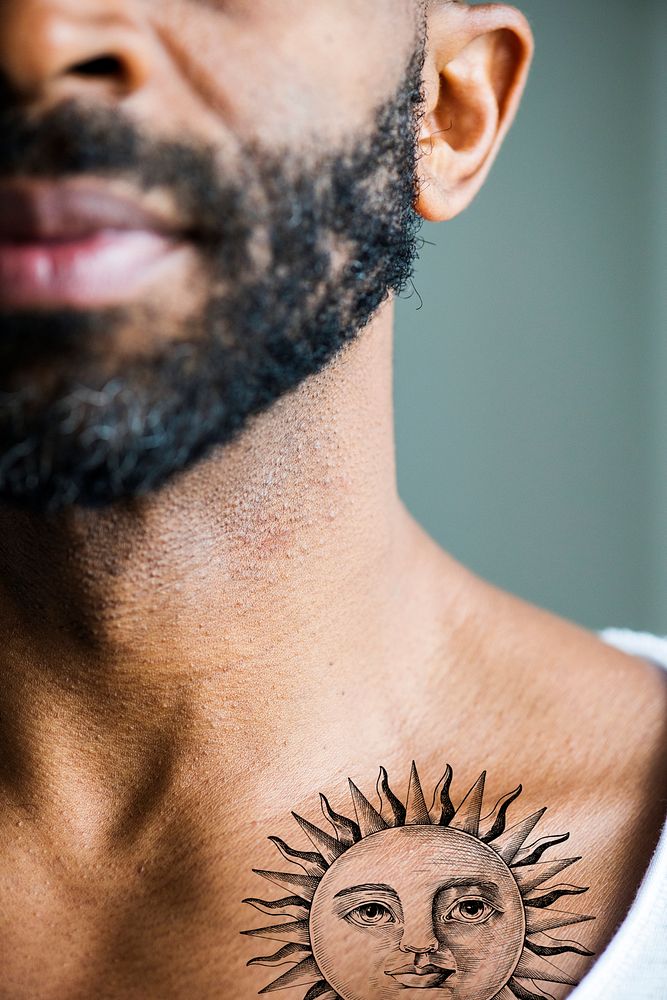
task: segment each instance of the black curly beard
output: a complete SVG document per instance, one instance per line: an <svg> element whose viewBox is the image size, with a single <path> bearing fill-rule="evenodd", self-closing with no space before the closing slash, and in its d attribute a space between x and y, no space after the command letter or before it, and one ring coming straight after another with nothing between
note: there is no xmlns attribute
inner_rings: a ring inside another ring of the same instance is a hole
<svg viewBox="0 0 667 1000"><path fill-rule="evenodd" d="M143 190L164 187L197 223L197 245L206 279L207 302L159 352L147 357L109 361L109 335L121 328L163 330L171 321L156 304L90 311L0 312L0 501L44 512L56 512L74 504L95 507L146 494L238 434L251 418L321 369L361 331L391 292L399 293L413 273L419 224L414 209L423 52L421 44L396 95L374 115L373 127L343 150L325 151L303 167L304 152L272 155L254 145L243 150L244 176L227 176L220 167L219 151L184 144L151 141L115 111L89 109L70 103L29 124L16 109L0 110L0 177L22 176L58 179L91 175L129 179ZM261 263L254 248L264 247Z"/></svg>

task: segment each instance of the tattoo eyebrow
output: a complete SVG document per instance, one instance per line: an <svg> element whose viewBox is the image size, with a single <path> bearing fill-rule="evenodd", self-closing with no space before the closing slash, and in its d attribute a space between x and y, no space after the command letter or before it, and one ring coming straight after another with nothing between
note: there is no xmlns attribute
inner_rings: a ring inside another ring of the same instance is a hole
<svg viewBox="0 0 667 1000"><path fill-rule="evenodd" d="M477 889L484 893L488 894L495 902L499 900L500 896L500 892L499 888L495 883L478 879L465 877L449 879L440 886L439 893L454 888L464 888Z"/></svg>
<svg viewBox="0 0 667 1000"><path fill-rule="evenodd" d="M336 899L357 893L368 892L379 892L390 895L398 900L398 896L393 888L385 884L361 884L344 889L337 893L334 897Z"/></svg>

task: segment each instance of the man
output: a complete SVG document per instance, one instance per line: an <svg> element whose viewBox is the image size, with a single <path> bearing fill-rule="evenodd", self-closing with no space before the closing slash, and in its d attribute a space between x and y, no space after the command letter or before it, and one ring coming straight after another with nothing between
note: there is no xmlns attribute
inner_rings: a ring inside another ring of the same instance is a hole
<svg viewBox="0 0 667 1000"><path fill-rule="evenodd" d="M0 12L0 483L2 498L0 865L3 1000L250 998L266 989L284 996L480 1000L568 996L608 944L644 876L664 819L665 683L658 669L488 587L439 550L410 518L396 495L391 404L392 297L410 280L420 218L445 221L465 209L481 186L515 115L531 60L531 29L512 7L401 0L4 0Z"/></svg>

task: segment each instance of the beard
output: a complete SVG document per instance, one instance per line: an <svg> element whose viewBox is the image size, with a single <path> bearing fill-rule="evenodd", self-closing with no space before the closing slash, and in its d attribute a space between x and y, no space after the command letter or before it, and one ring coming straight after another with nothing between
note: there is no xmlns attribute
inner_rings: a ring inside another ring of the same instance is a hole
<svg viewBox="0 0 667 1000"><path fill-rule="evenodd" d="M175 319L153 302L98 310L0 310L0 501L49 514L74 505L97 507L148 494L241 432L251 418L324 368L341 349L357 337L390 293L400 293L411 277L416 256L419 222L414 211L423 47L413 55L399 90L377 111L367 132L334 151L271 153L256 144L240 147L233 175L221 165L220 149L149 139L117 111L66 104L30 123L15 109L0 111L0 177L63 179L92 176L128 180L139 190L165 189L193 223L192 232L205 290L201 306L185 318ZM138 357L113 357L114 335L127 330L151 334L148 342L164 344Z"/></svg>

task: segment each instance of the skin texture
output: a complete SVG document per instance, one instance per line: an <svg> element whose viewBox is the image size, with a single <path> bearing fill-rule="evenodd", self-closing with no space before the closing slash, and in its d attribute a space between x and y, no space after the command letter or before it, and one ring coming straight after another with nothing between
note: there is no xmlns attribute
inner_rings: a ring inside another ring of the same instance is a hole
<svg viewBox="0 0 667 1000"><path fill-rule="evenodd" d="M391 402L392 302L386 302L361 336L325 369L253 421L243 435L149 496L97 511L74 507L51 518L0 507L0 843L2 1000L57 1000L255 997L264 979L245 964L255 950L239 933L248 924L241 900L255 891L248 859L268 869L274 860L266 835L291 831L289 808L308 814L314 789L335 787L346 775L373 773L380 761L399 773L414 756L428 785L438 780L444 755L456 763L463 788L491 761L490 800L522 781L527 812L549 803L552 825L572 831L572 853L585 856L586 910L599 916L580 937L591 950L602 950L634 896L664 818L665 684L658 671L605 648L595 638L488 587L438 549L409 517L396 493ZM415 6L409 2L262 0L5 0L0 7L1 98L42 115L70 98L116 106L168 140L183 135L222 146L230 138L306 149L328 148L369 125L372 112L396 87L415 38ZM444 221L462 212L481 186L517 108L531 53L530 30L519 12L497 5L476 8L433 4L425 73L418 209L425 218ZM195 294L189 257L147 293L172 318ZM72 67L111 54L115 61L100 75L81 75ZM142 334L131 329L108 346L112 363ZM574 958L566 968L581 977L592 960Z"/></svg>

